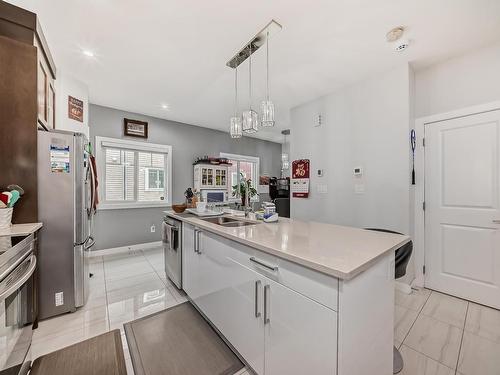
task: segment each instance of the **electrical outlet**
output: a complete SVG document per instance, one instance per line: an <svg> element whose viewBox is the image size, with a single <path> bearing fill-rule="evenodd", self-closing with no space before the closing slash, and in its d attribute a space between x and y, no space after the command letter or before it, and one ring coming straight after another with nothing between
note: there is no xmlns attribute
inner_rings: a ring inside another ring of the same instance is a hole
<svg viewBox="0 0 500 375"><path fill-rule="evenodd" d="M63 292L57 292L59 293L55 293L55 307L64 305L64 296Z"/></svg>
<svg viewBox="0 0 500 375"><path fill-rule="evenodd" d="M151 233L155 233L156 229L155 225L152 225L150 228Z"/></svg>

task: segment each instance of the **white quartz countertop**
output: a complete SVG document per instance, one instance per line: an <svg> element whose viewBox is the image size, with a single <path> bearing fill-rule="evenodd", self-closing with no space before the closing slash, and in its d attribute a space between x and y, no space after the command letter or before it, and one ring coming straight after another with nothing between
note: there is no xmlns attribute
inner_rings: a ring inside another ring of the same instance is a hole
<svg viewBox="0 0 500 375"><path fill-rule="evenodd" d="M196 226L200 228L238 242L267 253L290 261L308 268L345 280L351 279L368 268L384 255L399 248L411 240L408 236L372 231L356 228L316 222L307 222L280 217L277 223L267 223L238 227L226 227L205 221L192 214L177 214L172 211L164 211L168 216Z"/></svg>
<svg viewBox="0 0 500 375"><path fill-rule="evenodd" d="M28 235L37 231L41 228L42 228L43 224L41 223L27 223L25 224L13 224L10 228L6 229L0 229L0 236L17 236Z"/></svg>

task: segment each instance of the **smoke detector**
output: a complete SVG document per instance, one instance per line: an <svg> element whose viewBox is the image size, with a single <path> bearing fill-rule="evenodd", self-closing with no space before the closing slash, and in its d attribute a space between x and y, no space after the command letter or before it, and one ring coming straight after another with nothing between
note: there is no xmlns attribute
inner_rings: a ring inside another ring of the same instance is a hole
<svg viewBox="0 0 500 375"><path fill-rule="evenodd" d="M403 38L402 37L405 31L404 27L400 26L392 29L386 34L386 38L387 42L391 44L393 48L396 52L401 52L407 49L409 45L409 41L407 39Z"/></svg>

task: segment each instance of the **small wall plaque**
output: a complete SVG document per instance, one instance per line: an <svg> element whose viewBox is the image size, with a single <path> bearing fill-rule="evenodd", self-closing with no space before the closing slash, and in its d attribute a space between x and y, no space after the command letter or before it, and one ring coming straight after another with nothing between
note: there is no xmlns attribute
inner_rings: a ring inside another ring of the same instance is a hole
<svg viewBox="0 0 500 375"><path fill-rule="evenodd" d="M135 120L124 118L124 135L129 136L144 138L148 138L148 123L143 121Z"/></svg>
<svg viewBox="0 0 500 375"><path fill-rule="evenodd" d="M83 123L83 108L84 104L83 101L78 99L71 96L68 96L68 118L72 119L73 120L78 121Z"/></svg>

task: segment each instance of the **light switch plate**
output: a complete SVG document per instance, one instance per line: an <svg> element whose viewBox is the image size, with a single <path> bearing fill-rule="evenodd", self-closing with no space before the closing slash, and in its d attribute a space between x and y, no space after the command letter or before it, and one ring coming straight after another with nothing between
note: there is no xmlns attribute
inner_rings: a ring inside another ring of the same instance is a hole
<svg viewBox="0 0 500 375"><path fill-rule="evenodd" d="M364 184L355 184L354 186L354 190L356 194L364 194L365 192L365 188Z"/></svg>
<svg viewBox="0 0 500 375"><path fill-rule="evenodd" d="M321 194L326 194L328 191L328 186L324 184L318 184L317 187L317 192Z"/></svg>

